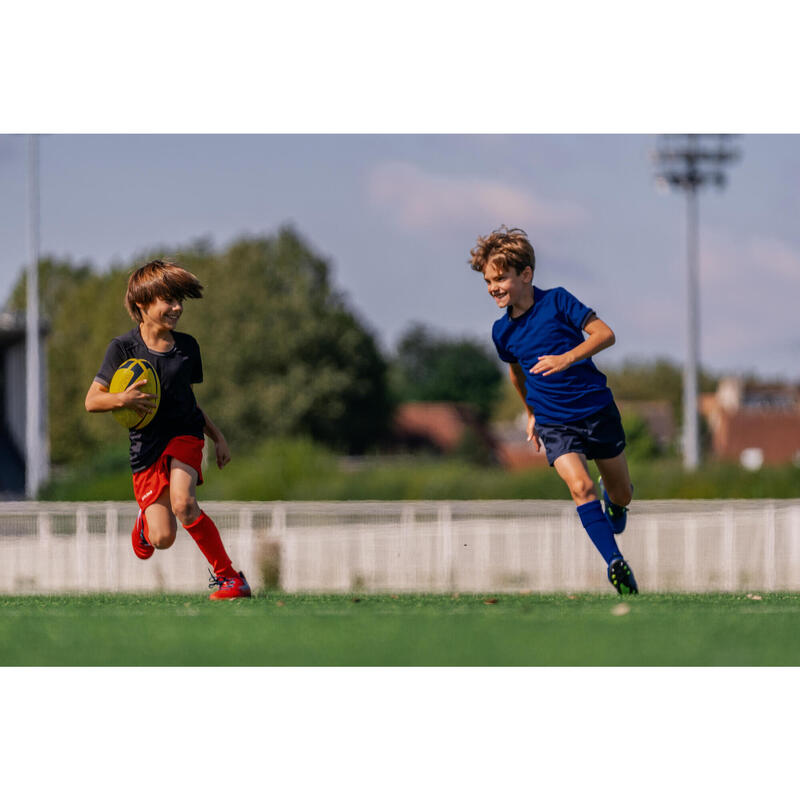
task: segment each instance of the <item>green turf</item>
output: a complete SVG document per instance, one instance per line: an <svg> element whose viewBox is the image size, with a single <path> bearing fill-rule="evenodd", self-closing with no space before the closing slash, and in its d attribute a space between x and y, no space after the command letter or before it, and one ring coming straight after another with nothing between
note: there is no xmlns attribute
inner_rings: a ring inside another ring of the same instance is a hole
<svg viewBox="0 0 800 800"><path fill-rule="evenodd" d="M800 665L800 595L766 594L759 600L740 595L649 595L627 600L628 613L618 615L621 600L613 595L496 595L494 604L487 595L402 595L398 596L292 595L273 593L245 601L211 603L202 595L100 595L76 597L0 597L0 665L120 666L339 665L551 665L679 666L684 665Z"/></svg>

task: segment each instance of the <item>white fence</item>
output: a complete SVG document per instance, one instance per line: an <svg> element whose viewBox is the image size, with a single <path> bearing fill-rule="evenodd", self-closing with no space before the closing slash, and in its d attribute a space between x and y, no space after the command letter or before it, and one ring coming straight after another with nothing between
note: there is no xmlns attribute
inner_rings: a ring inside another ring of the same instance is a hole
<svg viewBox="0 0 800 800"><path fill-rule="evenodd" d="M581 527L572 503L557 501L474 501L466 502L206 503L202 506L215 521L236 567L243 570L257 591L270 573L278 577L285 591L380 592L444 591L519 592L611 591L602 560ZM635 501L625 533L618 539L643 591L800 591L800 501ZM181 528L175 545L143 562L130 551L130 532L137 512L134 503L0 503L0 594L30 594L68 592L192 592L204 590L207 564L191 539Z"/></svg>

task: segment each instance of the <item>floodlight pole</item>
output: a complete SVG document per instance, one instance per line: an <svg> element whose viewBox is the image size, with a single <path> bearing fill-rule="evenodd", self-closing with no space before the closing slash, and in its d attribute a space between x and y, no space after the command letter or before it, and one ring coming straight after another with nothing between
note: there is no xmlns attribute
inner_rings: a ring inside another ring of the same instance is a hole
<svg viewBox="0 0 800 800"><path fill-rule="evenodd" d="M687 190L687 278L686 282L687 302L687 323L686 354L683 381L683 404L684 414L683 447L684 467L689 470L698 469L700 458L700 445L698 411L698 380L700 331L699 308L699 223L698 216L699 206L696 188L692 187Z"/></svg>
<svg viewBox="0 0 800 800"><path fill-rule="evenodd" d="M683 382L683 461L685 469L695 471L699 465L701 455L698 416L698 381L700 332L699 317L699 216L698 189L710 182L720 188L726 183L722 165L739 157L739 152L726 146L731 136L722 134L713 135L717 145L713 147L706 142L712 136L695 134L663 136L661 146L654 156L663 168L658 180L686 191L687 199L687 280L686 285L687 335ZM712 168L703 168L710 163Z"/></svg>
<svg viewBox="0 0 800 800"><path fill-rule="evenodd" d="M41 375L40 329L38 274L39 250L39 168L38 135L28 135L28 193L29 205L28 228L28 263L26 297L26 496L34 500L45 476L45 460L43 442Z"/></svg>

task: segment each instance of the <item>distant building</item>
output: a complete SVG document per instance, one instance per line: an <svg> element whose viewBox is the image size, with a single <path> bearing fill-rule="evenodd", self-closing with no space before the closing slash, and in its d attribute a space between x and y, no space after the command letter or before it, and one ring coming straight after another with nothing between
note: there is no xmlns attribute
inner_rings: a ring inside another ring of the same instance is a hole
<svg viewBox="0 0 800 800"><path fill-rule="evenodd" d="M496 443L488 428L469 405L456 403L410 402L399 405L395 413L392 429L394 443L404 449L414 451L427 450L441 454L451 454L458 450L468 436L474 442L485 448L493 455L496 450Z"/></svg>
<svg viewBox="0 0 800 800"><path fill-rule="evenodd" d="M496 445L497 461L509 470L518 470L549 466L543 446L537 453L535 445L527 440L527 415L524 411L512 422L495 423L491 429Z"/></svg>
<svg viewBox="0 0 800 800"><path fill-rule="evenodd" d="M800 387L783 384L757 384L737 378L721 379L716 393L700 395L700 410L708 423L711 433L713 455L722 460L737 461L748 467L757 468L763 464L800 463Z"/></svg>
<svg viewBox="0 0 800 800"><path fill-rule="evenodd" d="M548 467L544 446L537 452L535 445L527 440L526 424L528 415L523 411L515 420L485 425L470 406L456 403L429 403L416 402L401 404L397 409L393 422L393 439L396 446L408 451L426 450L440 454L464 453L465 438L471 437L473 444L477 442L490 453L492 461L510 470L519 470ZM673 441L675 434L674 418L668 401L654 401L620 404L621 410L635 412L644 420L653 436L659 444L666 447Z"/></svg>
<svg viewBox="0 0 800 800"><path fill-rule="evenodd" d="M537 452L535 445L527 440L527 415L524 411L512 422L496 423L492 425L491 431L497 447L497 460L508 469L514 470L548 466L544 448ZM666 449L673 444L676 434L675 418L669 401L621 401L617 403L622 415L633 413L641 418L660 448Z"/></svg>
<svg viewBox="0 0 800 800"><path fill-rule="evenodd" d="M0 317L0 500L20 498L25 494L26 417L27 406L26 391L26 334L25 315L20 313L1 312ZM41 399L45 424L47 417L46 361L43 357L41 364L41 374L40 378L42 389ZM45 325L41 335L44 340ZM45 432L44 439L46 444L47 437Z"/></svg>
<svg viewBox="0 0 800 800"><path fill-rule="evenodd" d="M488 425L481 420L470 405L456 403L412 402L401 404L397 409L393 422L393 439L396 446L409 451L427 451L442 454L463 453L480 449L488 454L489 460L509 469L525 469L533 467L548 466L544 451L537 453L535 447L526 440L524 414L522 419L514 422Z"/></svg>

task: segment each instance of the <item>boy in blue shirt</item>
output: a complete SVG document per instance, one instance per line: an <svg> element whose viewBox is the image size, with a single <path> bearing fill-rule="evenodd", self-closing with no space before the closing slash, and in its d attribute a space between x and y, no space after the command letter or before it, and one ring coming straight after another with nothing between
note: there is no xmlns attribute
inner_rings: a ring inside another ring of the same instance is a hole
<svg viewBox="0 0 800 800"><path fill-rule="evenodd" d="M614 332L590 309L561 287L542 291L532 283L536 260L532 246L523 230L502 226L488 236L479 238L471 253L471 268L482 273L490 295L506 314L494 323L492 337L500 359L509 364L510 377L528 412L527 435L539 451L543 443L548 460L566 484L576 504L581 523L608 565L608 578L619 594L639 594L632 570L618 549L615 535L623 532L633 491L624 452L625 438L620 417L604 375L595 366L590 357L615 343ZM587 466L587 459L595 461L603 481L604 511Z"/></svg>

